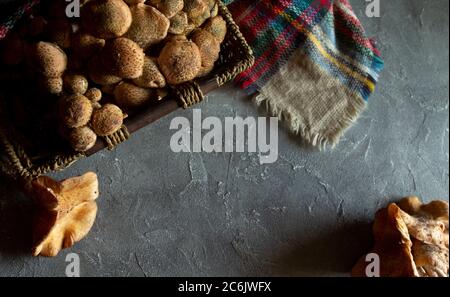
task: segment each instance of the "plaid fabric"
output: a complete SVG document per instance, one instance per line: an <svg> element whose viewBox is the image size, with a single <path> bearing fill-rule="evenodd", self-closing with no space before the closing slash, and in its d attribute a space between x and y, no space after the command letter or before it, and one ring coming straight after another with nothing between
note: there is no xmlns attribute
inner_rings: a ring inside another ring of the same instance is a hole
<svg viewBox="0 0 450 297"><path fill-rule="evenodd" d="M24 1L15 1L12 3L9 2L5 4L0 3L0 40L4 38L7 34L11 28L13 28L15 24L24 14L28 13L32 9L34 5L38 4L41 0L28 0Z"/></svg>
<svg viewBox="0 0 450 297"><path fill-rule="evenodd" d="M356 91L366 100L374 90L378 75L383 67L383 63L373 41L366 37L363 27L353 12L348 0L226 0L236 21L247 40L254 50L256 61L253 67L240 75L237 79L238 85L252 93L259 90L270 80L289 59L296 49L300 48L321 68L334 77L338 78L343 84L352 90Z"/></svg>

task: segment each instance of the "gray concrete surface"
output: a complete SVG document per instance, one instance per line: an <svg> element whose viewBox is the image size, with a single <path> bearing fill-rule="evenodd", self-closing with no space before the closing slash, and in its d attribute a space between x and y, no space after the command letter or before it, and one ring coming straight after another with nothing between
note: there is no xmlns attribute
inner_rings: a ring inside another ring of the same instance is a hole
<svg viewBox="0 0 450 297"><path fill-rule="evenodd" d="M345 276L359 256L370 246L370 222L377 209L403 196L415 194L427 201L438 198L448 200L449 194L449 70L449 2L445 0L381 0L381 19L369 19L364 16L365 0L351 0L369 34L377 38L386 63L377 91L363 115L334 150L318 152L301 148L296 139L281 129L279 134L280 158L276 164L259 166L256 154L174 154L169 149L171 119L176 116L192 117L192 110L179 111L134 135L131 140L113 152L102 152L56 175L60 179L93 170L99 174L101 185L98 217L89 237L52 259L30 257L27 252L29 206L26 198L16 192L13 187L2 180L0 200L0 276L64 276L66 254L74 252L81 256L81 275L90 276ZM264 110L256 108L242 92L230 86L212 94L200 107L204 116L265 116Z"/></svg>

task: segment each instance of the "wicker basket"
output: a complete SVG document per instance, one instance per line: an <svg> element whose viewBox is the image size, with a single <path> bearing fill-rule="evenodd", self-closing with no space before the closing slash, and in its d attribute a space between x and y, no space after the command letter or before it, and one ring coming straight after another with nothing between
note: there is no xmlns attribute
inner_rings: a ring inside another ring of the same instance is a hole
<svg viewBox="0 0 450 297"><path fill-rule="evenodd" d="M93 149L85 153L76 153L69 147L61 144L61 140L55 136L53 142L46 141L47 146L34 150L38 146L42 146L39 140L25 146L25 137L20 133L14 124L7 120L8 108L0 105L0 115L2 119L0 123L0 171L20 182L25 182L52 171L63 170L81 158L91 155L104 148L112 149L124 141L135 131L151 123L178 108L187 108L203 100L205 94L219 87L232 80L239 74L253 65L254 59L250 48L239 30L226 6L219 1L219 14L227 21L228 33L222 46L220 57L213 72L205 79L198 80L178 86L172 88L169 96L157 104L146 109L126 120L122 129L113 135L99 140Z"/></svg>

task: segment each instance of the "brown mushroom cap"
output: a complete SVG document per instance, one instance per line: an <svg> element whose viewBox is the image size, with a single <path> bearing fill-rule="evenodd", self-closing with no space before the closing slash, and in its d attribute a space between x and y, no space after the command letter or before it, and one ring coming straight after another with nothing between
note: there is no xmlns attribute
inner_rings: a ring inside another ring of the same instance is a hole
<svg viewBox="0 0 450 297"><path fill-rule="evenodd" d="M72 148L76 151L80 152L84 152L88 150L94 146L96 142L97 138L97 136L92 129L87 126L82 126L84 127L75 128L70 130L67 136L67 138Z"/></svg>
<svg viewBox="0 0 450 297"><path fill-rule="evenodd" d="M41 87L41 88L50 94L57 95L62 93L63 89L63 79L60 77L54 78L42 77L39 79L39 83Z"/></svg>
<svg viewBox="0 0 450 297"><path fill-rule="evenodd" d="M157 62L157 58L151 57L146 56L144 60L143 75L138 78L133 80L133 83L138 86L144 88L161 88L165 86L166 82L165 78L159 69Z"/></svg>
<svg viewBox="0 0 450 297"><path fill-rule="evenodd" d="M126 109L131 109L139 107L148 102L153 98L154 92L150 89L142 88L127 82L124 82L115 87L114 96L116 101L118 105Z"/></svg>
<svg viewBox="0 0 450 297"><path fill-rule="evenodd" d="M170 22L169 33L174 34L182 34L186 32L186 28L188 27L188 18L186 13L182 11L181 11L170 19Z"/></svg>
<svg viewBox="0 0 450 297"><path fill-rule="evenodd" d="M169 19L155 8L151 6L143 4L138 4L131 7L131 12L133 20L131 26L125 36L126 37L134 41L145 50L151 46L163 40L167 35L170 24Z"/></svg>
<svg viewBox="0 0 450 297"><path fill-rule="evenodd" d="M126 33L130 27L132 20L131 12L127 4L121 0L91 0L82 7L81 15L82 25L86 31L99 38L106 39L119 37Z"/></svg>
<svg viewBox="0 0 450 297"><path fill-rule="evenodd" d="M123 121L124 116L122 111L117 105L107 103L99 109L95 109L92 115L91 124L93 131L99 136L107 136L112 134L118 131L122 127Z"/></svg>
<svg viewBox="0 0 450 297"><path fill-rule="evenodd" d="M64 81L64 88L68 93L75 94L83 94L87 91L88 87L88 80L83 75L75 74L65 74L63 79Z"/></svg>
<svg viewBox="0 0 450 297"><path fill-rule="evenodd" d="M216 62L219 57L220 49L220 44L216 38L209 32L202 29L199 29L194 32L192 36L192 40L199 48L202 60L202 68L210 69L212 65Z"/></svg>
<svg viewBox="0 0 450 297"><path fill-rule="evenodd" d="M93 109L92 105L89 99L82 95L78 94L74 94L66 97L61 98L59 104L59 114L62 121L65 126L69 128L75 128L79 127L84 126L88 123L91 118L92 113Z"/></svg>
<svg viewBox="0 0 450 297"><path fill-rule="evenodd" d="M63 50L55 44L41 41L31 46L29 50L29 57L31 65L37 72L44 76L54 78L60 77L66 69L67 65L67 57Z"/></svg>
<svg viewBox="0 0 450 297"><path fill-rule="evenodd" d="M166 78L166 81L170 84L175 85L192 80L196 77L199 72L202 65L202 61L199 48L195 43L188 41L173 41L166 44L161 53L158 59L158 63L162 72Z"/></svg>
<svg viewBox="0 0 450 297"><path fill-rule="evenodd" d="M174 16L183 9L184 5L184 0L150 0L149 3L155 7L161 12L168 18L172 18Z"/></svg>
<svg viewBox="0 0 450 297"><path fill-rule="evenodd" d="M144 60L145 54L138 44L129 39L121 37L107 42L101 54L102 63L106 70L119 77L123 78L132 79L140 77L143 72Z"/></svg>
<svg viewBox="0 0 450 297"><path fill-rule="evenodd" d="M75 53L79 56L85 59L89 58L99 53L105 44L105 40L93 36L85 32L79 31L73 35L71 45L72 43L72 48Z"/></svg>
<svg viewBox="0 0 450 297"><path fill-rule="evenodd" d="M97 206L95 200L99 195L98 180L95 173L89 172L82 176L72 178L59 182L45 176L42 176L32 181L30 191L37 205L35 216L33 222L33 256L56 256L61 249L70 247L76 242L82 239L89 231L94 223L97 210Z"/></svg>
<svg viewBox="0 0 450 297"><path fill-rule="evenodd" d="M90 100L94 102L97 102L101 101L102 97L102 92L100 89L96 88L89 88L84 95Z"/></svg>
<svg viewBox="0 0 450 297"><path fill-rule="evenodd" d="M206 10L208 10L208 7L207 2L206 4L204 0L184 0L184 6L183 10L187 13L189 18L193 19L198 17L205 13Z"/></svg>
<svg viewBox="0 0 450 297"><path fill-rule="evenodd" d="M227 32L227 28L225 20L220 16L216 16L208 20L205 24L203 28L205 30L209 32L221 43L223 42L226 36Z"/></svg>

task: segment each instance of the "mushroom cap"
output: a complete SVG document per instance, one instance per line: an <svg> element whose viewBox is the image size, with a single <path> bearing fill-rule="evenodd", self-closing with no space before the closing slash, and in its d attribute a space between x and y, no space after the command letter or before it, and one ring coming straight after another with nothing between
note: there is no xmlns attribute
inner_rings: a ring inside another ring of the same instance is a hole
<svg viewBox="0 0 450 297"><path fill-rule="evenodd" d="M95 145L97 138L97 136L92 129L87 126L82 126L84 127L75 128L70 130L67 136L67 138L72 148L76 151L80 152L84 152L90 149Z"/></svg>
<svg viewBox="0 0 450 297"><path fill-rule="evenodd" d="M181 34L185 33L186 29L188 26L188 18L186 13L182 11L181 11L170 19L170 22L169 33L174 34Z"/></svg>
<svg viewBox="0 0 450 297"><path fill-rule="evenodd" d="M97 206L95 201L99 194L97 174L89 172L82 176L72 178L58 182L46 176L41 176L31 182L31 193L37 205L33 223L33 256L56 256L61 249L70 247L76 242L82 239L89 231L94 223L97 211Z"/></svg>
<svg viewBox="0 0 450 297"><path fill-rule="evenodd" d="M124 1L120 0L91 0L82 7L81 16L82 25L86 31L99 38L106 39L119 37L126 33L130 27L132 20L130 9Z"/></svg>
<svg viewBox="0 0 450 297"><path fill-rule="evenodd" d="M90 100L93 102L97 102L101 101L102 97L102 92L100 89L96 88L89 88L84 95Z"/></svg>
<svg viewBox="0 0 450 297"><path fill-rule="evenodd" d="M82 75L76 74L65 74L63 79L64 81L64 88L68 93L75 94L83 94L87 91L88 87L88 81L86 77Z"/></svg>
<svg viewBox="0 0 450 297"><path fill-rule="evenodd" d="M132 79L140 77L143 72L144 60L145 54L138 44L129 39L121 37L107 42L103 50L100 55L104 67L113 74L122 78Z"/></svg>
<svg viewBox="0 0 450 297"><path fill-rule="evenodd" d="M30 62L30 66L34 68L37 72L44 76L54 78L60 77L66 69L67 65L67 56L61 48L55 44L41 41L30 46L29 53Z"/></svg>
<svg viewBox="0 0 450 297"><path fill-rule="evenodd" d="M51 94L57 95L62 93L63 89L63 79L60 77L54 78L42 77L39 79L39 83L42 89Z"/></svg>
<svg viewBox="0 0 450 297"><path fill-rule="evenodd" d="M205 24L203 28L205 30L209 32L221 43L223 42L226 36L227 32L227 26L225 20L220 16L215 16L217 17L210 18Z"/></svg>
<svg viewBox="0 0 450 297"><path fill-rule="evenodd" d="M161 88L165 86L166 82L165 78L159 69L157 62L157 58L151 57L146 56L144 60L143 74L138 78L133 80L133 83L137 86L144 88Z"/></svg>
<svg viewBox="0 0 450 297"><path fill-rule="evenodd" d="M143 4L138 4L130 7L133 20L131 26L125 36L126 37L134 41L145 50L151 46L163 40L167 35L170 24L169 19L163 14L155 8L151 6Z"/></svg>
<svg viewBox="0 0 450 297"><path fill-rule="evenodd" d="M154 92L150 89L142 88L127 82L124 82L115 87L114 95L115 99L118 105L126 109L131 109L139 107L148 102L153 98Z"/></svg>
<svg viewBox="0 0 450 297"><path fill-rule="evenodd" d="M118 131L122 127L123 121L124 116L122 110L117 106L113 104L108 103L101 107L102 108L95 109L92 115L91 124L93 131L99 136L107 136L112 134Z"/></svg>
<svg viewBox="0 0 450 297"><path fill-rule="evenodd" d="M197 29L193 34L191 38L193 42L197 45L200 51L202 62L202 68L210 68L218 60L220 51L220 44L216 38L212 34L207 31L202 29Z"/></svg>
<svg viewBox="0 0 450 297"><path fill-rule="evenodd" d="M184 0L150 0L149 3L155 7L161 12L168 18L171 18L181 11L184 7Z"/></svg>
<svg viewBox="0 0 450 297"><path fill-rule="evenodd" d="M60 98L59 107L59 114L62 121L65 126L69 128L75 128L79 127L84 126L88 123L91 118L92 113L93 109L92 105L89 99L84 96L80 94L76 94Z"/></svg>
<svg viewBox="0 0 450 297"><path fill-rule="evenodd" d="M187 13L189 18L196 18L200 16L205 13L206 10L208 10L208 6L206 2L202 0L184 0L184 6L183 10Z"/></svg>
<svg viewBox="0 0 450 297"><path fill-rule="evenodd" d="M202 65L202 61L199 48L196 44L190 41L171 41L165 45L160 54L158 61L161 71L169 84L174 85L180 84L194 79L200 71Z"/></svg>
<svg viewBox="0 0 450 297"><path fill-rule="evenodd" d="M89 58L99 53L105 44L105 40L100 38L95 37L87 33L82 31L78 31L78 32L74 34L72 38L72 43L71 41L73 51L79 56L85 59Z"/></svg>

